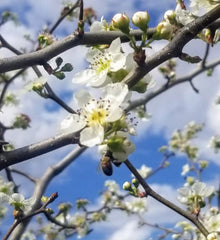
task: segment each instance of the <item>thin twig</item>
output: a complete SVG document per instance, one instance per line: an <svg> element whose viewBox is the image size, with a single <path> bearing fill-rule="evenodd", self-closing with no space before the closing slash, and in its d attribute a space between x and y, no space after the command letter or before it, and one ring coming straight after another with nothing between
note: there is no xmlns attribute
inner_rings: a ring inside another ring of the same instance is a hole
<svg viewBox="0 0 220 240"><path fill-rule="evenodd" d="M31 213L26 215L26 216L16 219L15 220L6 234L2 239L3 240L7 240L8 238L17 226L21 223L32 217L41 213L45 213L47 212L47 208L46 210L47 205L53 202L58 196L58 194L56 193L52 193L51 195L46 202L46 203L43 204L40 208L35 211Z"/></svg>
<svg viewBox="0 0 220 240"><path fill-rule="evenodd" d="M5 83L0 96L0 111L1 109L3 104L3 100L5 96L7 90L10 84L19 76L27 69L22 69L20 70L13 76L8 80L5 80Z"/></svg>
<svg viewBox="0 0 220 240"><path fill-rule="evenodd" d="M199 229L202 234L203 234L206 238L209 233L207 230L198 219L197 216L194 215L183 210L171 202L164 198L160 195L154 191L150 187L141 176L136 169L131 163L128 159L124 163L137 179L145 190L147 197L148 195L150 196L156 200L160 202L164 205L173 210L177 213L184 217L190 221Z"/></svg>
<svg viewBox="0 0 220 240"><path fill-rule="evenodd" d="M79 7L80 0L78 0L70 9L63 14L62 13L60 17L56 22L51 28L49 31L50 34L52 34L55 30L66 17L71 13L78 7Z"/></svg>
<svg viewBox="0 0 220 240"><path fill-rule="evenodd" d="M20 170L12 168L10 168L10 171L16 173L25 177L32 182L35 183L37 182L37 179L36 179L30 175Z"/></svg>

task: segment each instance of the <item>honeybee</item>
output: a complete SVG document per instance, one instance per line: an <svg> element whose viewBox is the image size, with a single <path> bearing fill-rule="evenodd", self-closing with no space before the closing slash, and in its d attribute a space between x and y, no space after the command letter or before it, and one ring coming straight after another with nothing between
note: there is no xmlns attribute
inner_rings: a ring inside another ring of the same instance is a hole
<svg viewBox="0 0 220 240"><path fill-rule="evenodd" d="M110 176L113 174L113 168L112 164L111 159L109 156L105 155L101 160L100 165L102 170L105 175Z"/></svg>
<svg viewBox="0 0 220 240"><path fill-rule="evenodd" d="M121 164L121 162L119 162L115 159L113 157L111 152L110 151L106 152L106 153L101 160L100 165L102 170L105 175L110 176L113 174L113 167L112 162L115 166L119 167Z"/></svg>

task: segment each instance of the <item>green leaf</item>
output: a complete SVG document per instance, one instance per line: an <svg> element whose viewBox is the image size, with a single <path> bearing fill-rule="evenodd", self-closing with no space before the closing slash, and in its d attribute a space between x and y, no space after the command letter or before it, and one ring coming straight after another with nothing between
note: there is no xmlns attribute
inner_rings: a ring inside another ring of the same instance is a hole
<svg viewBox="0 0 220 240"><path fill-rule="evenodd" d="M63 80L65 78L65 74L63 72L59 71L58 72L54 72L53 75L57 77L58 79Z"/></svg>
<svg viewBox="0 0 220 240"><path fill-rule="evenodd" d="M65 72L69 72L73 70L73 68L71 64L70 63L66 63L61 69L61 71Z"/></svg>
<svg viewBox="0 0 220 240"><path fill-rule="evenodd" d="M55 58L57 59L55 60L58 68L59 66L60 68L61 63L62 65L63 59L61 57L57 57L59 58Z"/></svg>

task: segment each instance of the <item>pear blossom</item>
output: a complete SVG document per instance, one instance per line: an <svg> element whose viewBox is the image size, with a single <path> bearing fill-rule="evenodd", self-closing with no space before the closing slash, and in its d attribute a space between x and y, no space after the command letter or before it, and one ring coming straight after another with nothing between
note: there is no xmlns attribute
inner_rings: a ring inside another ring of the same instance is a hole
<svg viewBox="0 0 220 240"><path fill-rule="evenodd" d="M86 91L82 90L75 94L75 99L78 104L80 108L76 114L69 115L67 118L62 121L61 126L61 130L64 132L76 132L82 130L80 133L80 143L86 146L91 147L102 143L104 139L105 135L105 131L110 126L108 125L120 119L124 114L123 110L120 105L121 105L128 95L128 88L126 84L120 83L116 83L114 84L110 84L103 88L103 98L95 99Z"/></svg>
<svg viewBox="0 0 220 240"><path fill-rule="evenodd" d="M10 204L8 205L14 206L15 210L20 210L24 212L27 212L31 210L31 205L33 201L33 199L32 198L28 199L25 199L25 198L22 194L14 193L12 195L8 195L2 192L0 194L0 201L3 202L7 202Z"/></svg>
<svg viewBox="0 0 220 240"><path fill-rule="evenodd" d="M48 80L44 77L42 76L38 78L33 81L32 81L25 85L25 90L27 91L31 91L31 90L35 91L39 93L43 90L44 86L47 81Z"/></svg>
<svg viewBox="0 0 220 240"><path fill-rule="evenodd" d="M109 30L109 26L106 20L105 21L103 17L102 16L101 21L94 21L90 27L90 32L94 32L107 31Z"/></svg>
<svg viewBox="0 0 220 240"><path fill-rule="evenodd" d="M152 172L152 168L147 167L146 165L142 165L140 169L137 169L138 173L143 177L141 178L147 178Z"/></svg>
<svg viewBox="0 0 220 240"><path fill-rule="evenodd" d="M175 24L176 22L176 15L175 11L171 10L167 10L164 14L164 19L165 21L170 23L171 24Z"/></svg>
<svg viewBox="0 0 220 240"><path fill-rule="evenodd" d="M218 152L220 148L220 136L212 136L209 142L208 146L209 148L213 148L215 153L219 153Z"/></svg>
<svg viewBox="0 0 220 240"><path fill-rule="evenodd" d="M1 192L5 194L10 195L13 193L14 183L12 182L5 182L1 176L0 179L0 194Z"/></svg>
<svg viewBox="0 0 220 240"><path fill-rule="evenodd" d="M184 166L183 164L181 175L184 176L189 172L191 168L190 168L189 164L185 164Z"/></svg>
<svg viewBox="0 0 220 240"><path fill-rule="evenodd" d="M124 67L125 62L126 58L125 54L121 52L121 43L120 38L118 38L113 41L112 42L109 48L102 51L98 49L94 49L90 48L86 56L86 60L90 63L89 69L87 69L81 72L77 73L73 79L73 83L84 84L88 86L97 87L101 87L111 82L111 80L109 76L109 73L118 71L120 69Z"/></svg>
<svg viewBox="0 0 220 240"><path fill-rule="evenodd" d="M133 200L129 202L125 202L125 205L127 209L131 212L136 213L142 213L146 211L147 210L146 203L146 199L134 198Z"/></svg>
<svg viewBox="0 0 220 240"><path fill-rule="evenodd" d="M105 181L105 186L109 189L107 190L113 193L114 192L115 193L119 192L119 188L120 189L118 184L113 180L107 180L109 181Z"/></svg>
<svg viewBox="0 0 220 240"><path fill-rule="evenodd" d="M187 187L183 187L179 189L178 190L178 194L179 192L180 196L178 196L178 200L182 203L189 205L189 204L191 205L195 203L197 203L197 201L204 201L203 198L207 198L208 197L213 193L214 189L214 187L212 186L206 186L206 184L202 182L196 182L191 186Z"/></svg>
<svg viewBox="0 0 220 240"><path fill-rule="evenodd" d="M210 231L208 232L212 232L215 231L220 232L220 214L216 214L216 215L211 216L207 218L207 216L204 221L205 226L207 226L207 229Z"/></svg>

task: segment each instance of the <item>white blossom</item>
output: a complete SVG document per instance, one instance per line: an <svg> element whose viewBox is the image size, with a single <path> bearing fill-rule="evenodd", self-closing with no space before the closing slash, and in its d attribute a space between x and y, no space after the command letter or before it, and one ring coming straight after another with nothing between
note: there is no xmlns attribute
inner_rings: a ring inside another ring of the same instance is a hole
<svg viewBox="0 0 220 240"><path fill-rule="evenodd" d="M109 30L109 26L105 19L103 18L102 16L101 21L94 21L91 26L90 28L90 32L96 32L107 31Z"/></svg>
<svg viewBox="0 0 220 240"><path fill-rule="evenodd" d="M141 178L147 178L152 172L152 168L147 167L146 165L142 165L140 169L137 169L138 173L143 177Z"/></svg>
<svg viewBox="0 0 220 240"><path fill-rule="evenodd" d="M119 120L124 114L123 110L120 106L126 98L128 94L128 89L127 85L120 83L116 83L114 84L110 84L103 88L103 98L95 99L86 91L82 90L75 94L75 99L77 102L79 107L78 114L74 114L70 115L62 121L61 126L61 130L65 132L76 132L83 129L80 133L80 142L84 145L90 147L97 145L102 143L104 139L105 129L109 123Z"/></svg>
<svg viewBox="0 0 220 240"><path fill-rule="evenodd" d="M0 179L0 194L1 192L7 194L7 195L11 195L13 193L14 183L12 182L5 182L1 176Z"/></svg>
<svg viewBox="0 0 220 240"><path fill-rule="evenodd" d="M133 200L129 202L125 202L125 205L128 210L134 213L142 213L146 211L147 209L146 203L146 199L134 198Z"/></svg>
<svg viewBox="0 0 220 240"><path fill-rule="evenodd" d="M204 223L207 228L209 231L209 232L216 231L220 232L220 214L216 214L218 215L214 215L207 218L209 219L205 219Z"/></svg>
<svg viewBox="0 0 220 240"><path fill-rule="evenodd" d="M31 210L31 206L33 202L33 198L25 199L25 198L22 194L16 193L15 193L10 196L9 197L9 204L15 207L15 209L17 208L25 212L27 212Z"/></svg>
<svg viewBox="0 0 220 240"><path fill-rule="evenodd" d="M4 193L1 192L0 195L0 201L3 202L8 202L8 204L12 206L17 210L22 210L23 212L27 212L31 210L31 206L33 202L33 198L25 199L25 198L22 194L16 193L11 194L13 195L8 195Z"/></svg>
<svg viewBox="0 0 220 240"><path fill-rule="evenodd" d="M190 167L189 164L185 164L184 166L183 164L181 175L184 176L190 171Z"/></svg>
<svg viewBox="0 0 220 240"><path fill-rule="evenodd" d="M182 203L186 204L194 197L200 197L204 198L208 197L213 193L214 189L214 187L212 186L206 186L206 184L202 182L196 182L191 186L187 187L183 187L179 189L178 190L178 194L179 192L180 196L178 196L178 200Z"/></svg>
<svg viewBox="0 0 220 240"><path fill-rule="evenodd" d="M126 58L125 54L121 52L121 43L120 38L118 38L113 41L112 42L109 48L102 51L98 49L94 49L90 48L86 56L86 60L90 63L90 68L76 74L74 78L73 79L73 83L84 84L88 86L96 87L100 87L104 86L110 82L112 81L108 75L111 72L115 72L124 67L125 62Z"/></svg>
<svg viewBox="0 0 220 240"><path fill-rule="evenodd" d="M113 180L109 180L105 181L105 186L107 187L110 192L115 192L115 193L119 191L119 189L120 189L118 184Z"/></svg>

